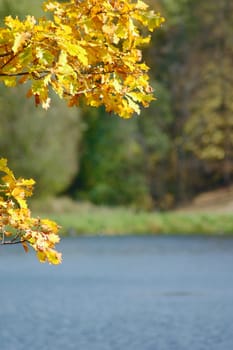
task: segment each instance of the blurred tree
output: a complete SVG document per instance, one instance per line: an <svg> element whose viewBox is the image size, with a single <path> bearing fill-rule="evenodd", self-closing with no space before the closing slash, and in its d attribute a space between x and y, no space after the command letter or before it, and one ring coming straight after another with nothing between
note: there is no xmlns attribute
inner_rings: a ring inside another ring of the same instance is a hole
<svg viewBox="0 0 233 350"><path fill-rule="evenodd" d="M167 133L173 142L169 157L172 161L170 169L172 175L167 183L167 187L173 187L176 200L186 200L198 191L202 191L223 184L228 184L232 181L233 165L233 141L232 100L233 83L232 74L233 62L232 55L233 41L232 4L228 0L219 2L216 0L209 2L186 0L179 0L175 2L171 0L151 0L156 7L160 6L167 20L163 27L152 36L153 45L148 48L147 59L154 75L166 88L170 93L170 104L173 117L173 122Z"/></svg>
<svg viewBox="0 0 233 350"><path fill-rule="evenodd" d="M79 145L82 129L82 124L77 110L68 109L64 103L54 96L54 103L48 112L40 109L35 109L33 101L25 99L26 89L21 86L21 88L8 90L1 88L0 101L0 154L8 159L17 176L32 177L36 180L37 184L36 189L36 194L41 196L48 195L53 195L63 191L70 183L78 170L79 149Z"/></svg>
<svg viewBox="0 0 233 350"><path fill-rule="evenodd" d="M189 110L190 115L184 126L184 131L187 140L186 145L187 149L194 153L197 158L207 162L209 172L212 170L218 178L223 180L225 184L229 184L233 173L233 77L232 73L233 69L233 17L232 19L233 4L226 0L219 2L201 2L195 5L193 13L198 23L195 37L192 40L192 44L195 48L194 52L190 56L187 63L187 78L193 81L193 85L190 93ZM201 40L197 39L201 36Z"/></svg>
<svg viewBox="0 0 233 350"><path fill-rule="evenodd" d="M174 118L171 107L171 97L169 92L162 83L156 83L153 85L158 101L153 102L148 109L143 111L141 117L137 119L138 129L138 138L143 152L142 167L146 173L147 183L148 188L156 208L167 209L171 208L174 203L174 197L172 185L173 180L171 171L172 167L172 161L171 157L172 147L172 142L170 130L174 122Z"/></svg>
<svg viewBox="0 0 233 350"><path fill-rule="evenodd" d="M115 116L106 114L103 109L97 110L87 108L83 110L83 118L86 124L86 129L83 136L83 152L80 164L80 172L73 188L77 188L76 195L79 198L88 199L97 204L108 204L112 205L127 204L132 204L142 207L147 207L151 205L151 200L149 191L146 180L146 174L144 164L144 156L142 148L137 136L138 132L137 127L137 119L136 117L126 121L118 118Z"/></svg>

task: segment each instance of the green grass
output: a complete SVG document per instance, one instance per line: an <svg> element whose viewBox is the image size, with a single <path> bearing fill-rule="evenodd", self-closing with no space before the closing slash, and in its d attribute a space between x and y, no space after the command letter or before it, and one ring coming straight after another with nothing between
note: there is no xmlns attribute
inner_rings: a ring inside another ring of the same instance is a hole
<svg viewBox="0 0 233 350"><path fill-rule="evenodd" d="M139 211L128 208L119 208L99 207L88 204L73 204L67 200L60 205L51 206L44 204L43 209L39 206L34 208L40 216L50 218L58 222L62 227L62 235L93 235L100 234L113 235L136 234L197 234L220 235L233 235L233 214L201 213L194 213L168 212L164 213Z"/></svg>

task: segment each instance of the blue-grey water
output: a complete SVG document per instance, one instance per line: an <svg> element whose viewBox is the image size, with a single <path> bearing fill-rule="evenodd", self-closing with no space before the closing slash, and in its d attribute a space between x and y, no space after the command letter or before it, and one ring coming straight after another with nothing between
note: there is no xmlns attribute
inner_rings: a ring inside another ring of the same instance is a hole
<svg viewBox="0 0 233 350"><path fill-rule="evenodd" d="M59 246L63 253L63 264L57 267L38 263L33 253L25 254L20 246L0 247L0 350L219 350L233 350L233 238L152 236L132 237L93 237L64 239Z"/></svg>

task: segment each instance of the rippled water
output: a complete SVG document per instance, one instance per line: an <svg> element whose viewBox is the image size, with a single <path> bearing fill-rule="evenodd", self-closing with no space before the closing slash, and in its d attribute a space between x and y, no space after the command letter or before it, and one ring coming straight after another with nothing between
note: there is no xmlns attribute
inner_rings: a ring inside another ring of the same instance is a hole
<svg viewBox="0 0 233 350"><path fill-rule="evenodd" d="M64 239L60 247L63 252L64 263L57 267L39 264L32 254L25 255L21 247L0 247L0 286L1 290L0 321L0 350L169 350L233 350L233 239L227 238L177 237L163 236L145 237L100 237Z"/></svg>

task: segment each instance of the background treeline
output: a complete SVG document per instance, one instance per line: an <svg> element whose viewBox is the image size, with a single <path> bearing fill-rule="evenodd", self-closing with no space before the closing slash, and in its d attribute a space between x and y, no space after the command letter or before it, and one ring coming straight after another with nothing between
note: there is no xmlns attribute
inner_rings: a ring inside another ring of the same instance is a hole
<svg viewBox="0 0 233 350"><path fill-rule="evenodd" d="M18 175L37 179L37 196L68 194L77 200L87 200L98 204L121 205L132 205L148 209L154 208L169 209L188 200L199 192L230 185L233 181L233 19L233 2L226 0L175 0L150 0L151 5L165 16L167 20L163 27L152 36L152 41L149 47L144 48L144 57L151 69L150 74L157 98L148 109L143 110L141 115L126 121L113 115L107 115L103 109L69 109L58 98L54 98L52 107L48 112L34 107L33 101L25 99L26 88L7 89L1 85L0 96L0 155L9 159L10 165ZM41 15L40 5L42 1L32 2L28 1L0 0L0 18L10 14L22 16L26 14Z"/></svg>

